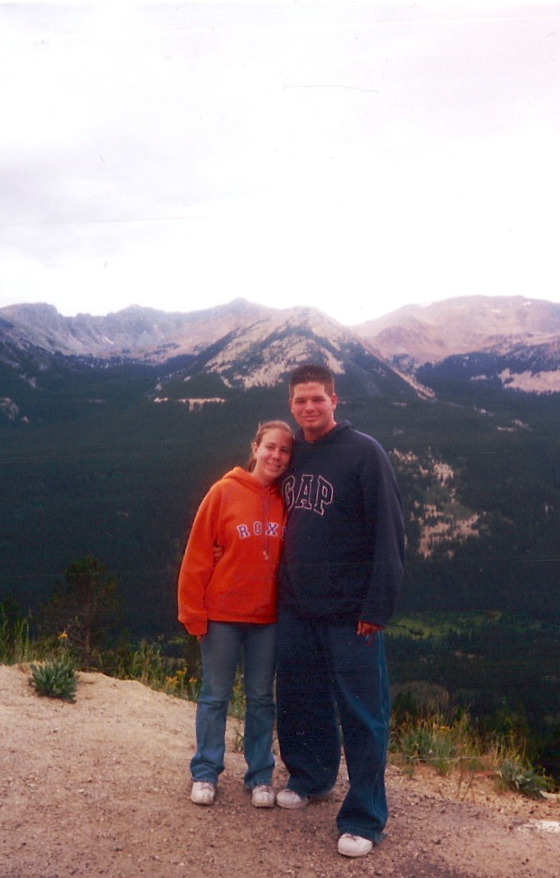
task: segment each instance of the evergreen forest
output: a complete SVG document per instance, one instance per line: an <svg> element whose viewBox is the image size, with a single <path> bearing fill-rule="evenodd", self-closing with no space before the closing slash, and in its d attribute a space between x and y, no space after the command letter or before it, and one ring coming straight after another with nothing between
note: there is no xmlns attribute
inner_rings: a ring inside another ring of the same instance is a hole
<svg viewBox="0 0 560 878"><path fill-rule="evenodd" d="M440 700L450 711L470 710L482 729L524 734L535 759L560 780L560 605L559 588L560 480L559 395L539 396L480 386L468 396L461 386L438 384L437 398L402 401L356 394L341 379L337 417L376 437L389 453L396 469L407 516L408 539L406 572L398 616L387 635L392 680L400 709L417 710L425 699ZM40 395L30 387L25 398L30 422L0 420L2 460L0 522L0 601L32 619L55 591L69 565L86 555L100 559L116 580L123 609L114 633L170 641L182 634L175 608L176 578L192 520L205 491L226 470L245 461L258 421L289 415L285 387L230 392L224 402L191 407L172 400L158 404L146 395L158 379L158 367L113 362L102 371L83 361L69 370L65 357L47 375ZM196 394L209 399L217 395L213 375L200 378ZM9 368L1 366L3 386L13 380Z"/></svg>

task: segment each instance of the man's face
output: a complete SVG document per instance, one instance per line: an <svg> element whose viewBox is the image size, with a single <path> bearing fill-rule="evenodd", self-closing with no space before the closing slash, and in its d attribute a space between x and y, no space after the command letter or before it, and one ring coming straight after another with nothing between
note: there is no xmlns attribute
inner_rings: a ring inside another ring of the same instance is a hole
<svg viewBox="0 0 560 878"><path fill-rule="evenodd" d="M323 384L316 382L295 385L290 402L290 410L298 425L303 429L306 440L314 441L331 430L335 425L334 413L337 401L336 394L328 395Z"/></svg>

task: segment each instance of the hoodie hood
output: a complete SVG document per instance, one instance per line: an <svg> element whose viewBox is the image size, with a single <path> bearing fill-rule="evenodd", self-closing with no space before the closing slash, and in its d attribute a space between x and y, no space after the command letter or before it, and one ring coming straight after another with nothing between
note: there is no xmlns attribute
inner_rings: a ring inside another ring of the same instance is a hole
<svg viewBox="0 0 560 878"><path fill-rule="evenodd" d="M341 434L349 429L353 429L351 422L345 420L337 422L333 428L316 440L309 442L305 440L303 428L300 427L296 432L296 438L298 442L309 446L328 445L336 441Z"/></svg>
<svg viewBox="0 0 560 878"><path fill-rule="evenodd" d="M252 474L239 465L225 474L222 479L224 481L232 481L243 485L249 489L257 493L266 492L277 492L278 489L276 483L273 483L269 486L262 486Z"/></svg>

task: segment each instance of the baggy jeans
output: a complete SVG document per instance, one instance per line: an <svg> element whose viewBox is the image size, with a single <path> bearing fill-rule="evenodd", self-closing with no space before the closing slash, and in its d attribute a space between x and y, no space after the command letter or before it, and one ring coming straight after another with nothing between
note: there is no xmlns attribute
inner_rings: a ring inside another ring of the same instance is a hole
<svg viewBox="0 0 560 878"><path fill-rule="evenodd" d="M275 667L276 624L266 625L209 621L207 634L200 643L202 664L202 685L196 712L196 734L197 748L190 765L193 780L216 783L224 768L225 736L227 711L235 680L235 675L241 652L243 652L243 670L246 705L244 736L244 752L247 768L244 780L246 788L251 789L258 785L271 783L274 764L272 745L275 717L273 690Z"/></svg>
<svg viewBox="0 0 560 878"><path fill-rule="evenodd" d="M378 842L388 819L384 776L389 735L390 711L389 687L382 631L369 640L356 634L356 626L332 626L295 616L291 611L281 608L278 624L277 717L280 754L290 774L288 787L303 796L318 797L331 790L336 782L341 753L341 741L337 713L338 709L350 784L348 792L337 816L337 825L340 832L353 834Z"/></svg>

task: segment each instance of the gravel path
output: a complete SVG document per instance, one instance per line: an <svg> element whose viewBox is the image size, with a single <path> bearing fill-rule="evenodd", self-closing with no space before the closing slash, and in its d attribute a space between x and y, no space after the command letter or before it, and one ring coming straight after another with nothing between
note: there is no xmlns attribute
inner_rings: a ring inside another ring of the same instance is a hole
<svg viewBox="0 0 560 878"><path fill-rule="evenodd" d="M215 878L296 876L300 878L331 878L354 875L411 878L560 878L560 806L557 800L534 802L512 794L497 795L488 779L478 778L461 801L455 781L419 771L410 779L393 766L388 769L390 820L386 838L367 858L346 860L336 853L335 815L345 789L345 779L340 779L333 798L299 811L254 809L242 785L244 758L233 750L235 727L231 725L226 767L214 807L201 808L190 803L188 765L194 742L194 705L151 690L136 682L123 682L97 674L81 674L75 705L37 696L28 685L26 670L0 665L0 878L61 878L104 875L108 878L183 878L188 875ZM274 783L280 787L286 777L280 765Z"/></svg>

